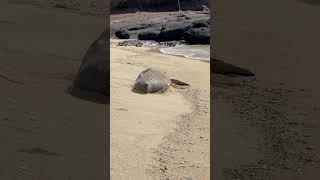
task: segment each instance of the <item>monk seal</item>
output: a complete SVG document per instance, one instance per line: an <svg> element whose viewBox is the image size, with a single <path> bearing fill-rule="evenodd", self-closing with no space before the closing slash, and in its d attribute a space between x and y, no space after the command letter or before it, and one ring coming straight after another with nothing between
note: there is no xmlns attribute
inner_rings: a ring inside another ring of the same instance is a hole
<svg viewBox="0 0 320 180"><path fill-rule="evenodd" d="M170 86L181 89L191 85L175 79L171 79L164 74L159 71L149 68L140 73L135 82L133 89L134 92L147 93L151 93L160 92L165 90Z"/></svg>

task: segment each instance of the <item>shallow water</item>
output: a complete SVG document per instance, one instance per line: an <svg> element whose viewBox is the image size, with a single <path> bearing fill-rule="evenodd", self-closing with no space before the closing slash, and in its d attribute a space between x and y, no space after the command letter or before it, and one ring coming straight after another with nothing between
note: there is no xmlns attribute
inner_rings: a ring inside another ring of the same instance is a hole
<svg viewBox="0 0 320 180"><path fill-rule="evenodd" d="M192 59L210 61L210 45L182 45L180 46L173 47L167 48L162 48L159 50L163 53L172 55L181 56Z"/></svg>

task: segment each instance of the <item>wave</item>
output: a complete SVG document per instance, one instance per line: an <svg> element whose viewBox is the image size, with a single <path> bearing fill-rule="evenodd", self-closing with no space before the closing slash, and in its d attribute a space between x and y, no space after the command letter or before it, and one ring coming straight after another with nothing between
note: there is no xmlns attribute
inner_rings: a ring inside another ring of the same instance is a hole
<svg viewBox="0 0 320 180"><path fill-rule="evenodd" d="M180 56L182 56L190 59L201 60L210 61L210 50L209 46L189 46L185 45L187 46L172 47L168 48L161 48L160 51L161 52L165 54Z"/></svg>

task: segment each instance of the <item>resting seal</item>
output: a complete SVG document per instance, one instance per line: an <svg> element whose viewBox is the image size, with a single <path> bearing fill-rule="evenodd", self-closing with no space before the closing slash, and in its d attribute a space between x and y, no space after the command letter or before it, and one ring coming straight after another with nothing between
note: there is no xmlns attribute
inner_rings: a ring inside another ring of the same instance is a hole
<svg viewBox="0 0 320 180"><path fill-rule="evenodd" d="M189 84L180 81L175 79L171 79L164 74L156 70L150 68L145 70L137 77L133 89L133 91L143 93L152 93L161 91L165 90L170 86L177 88L184 88L185 86L189 86Z"/></svg>

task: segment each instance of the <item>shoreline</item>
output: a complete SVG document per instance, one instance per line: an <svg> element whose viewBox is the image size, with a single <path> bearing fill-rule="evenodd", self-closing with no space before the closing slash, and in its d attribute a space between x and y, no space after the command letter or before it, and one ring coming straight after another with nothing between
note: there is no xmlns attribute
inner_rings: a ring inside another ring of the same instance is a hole
<svg viewBox="0 0 320 180"><path fill-rule="evenodd" d="M178 56L183 57L189 59L196 60L204 62L210 63L210 56L209 59L200 58L196 57L191 57L191 55L188 55L181 53L180 54L176 52L177 53L171 52L172 53L168 52L165 52L165 49L170 48L168 49L172 48L172 49L177 47L169 47L165 48L159 48L159 50L161 53L170 55L174 56ZM211 52L202 51L204 50L197 49L198 52L207 53L209 54ZM184 45L187 46L189 45ZM180 48L182 47L181 45ZM185 50L187 50L186 48Z"/></svg>
<svg viewBox="0 0 320 180"><path fill-rule="evenodd" d="M123 40L114 38L110 38L111 41L120 43L121 42L128 42L128 45L118 46L121 47L136 47L150 49L154 50L154 52L159 52L157 53L165 54L178 57L183 57L188 59L201 61L203 62L210 63L210 57L209 59L190 57L192 56L185 54L184 56L181 52L180 54L171 52L165 52L166 49L182 48L185 47L185 51L189 49L188 48L195 46L209 46L210 48L210 45L197 45L179 44L179 43L173 46L164 45L158 44L156 44L157 42L147 40L143 41L143 42L137 39L135 39ZM205 51L201 49L197 49L198 52L204 53L208 53L209 57L210 51ZM135 42L140 42L143 44L141 47L134 44L136 44ZM130 41L135 43L132 43L130 46ZM146 45L142 43L148 43L146 44ZM151 43L149 44L148 44L149 41ZM170 43L171 41L167 42Z"/></svg>

